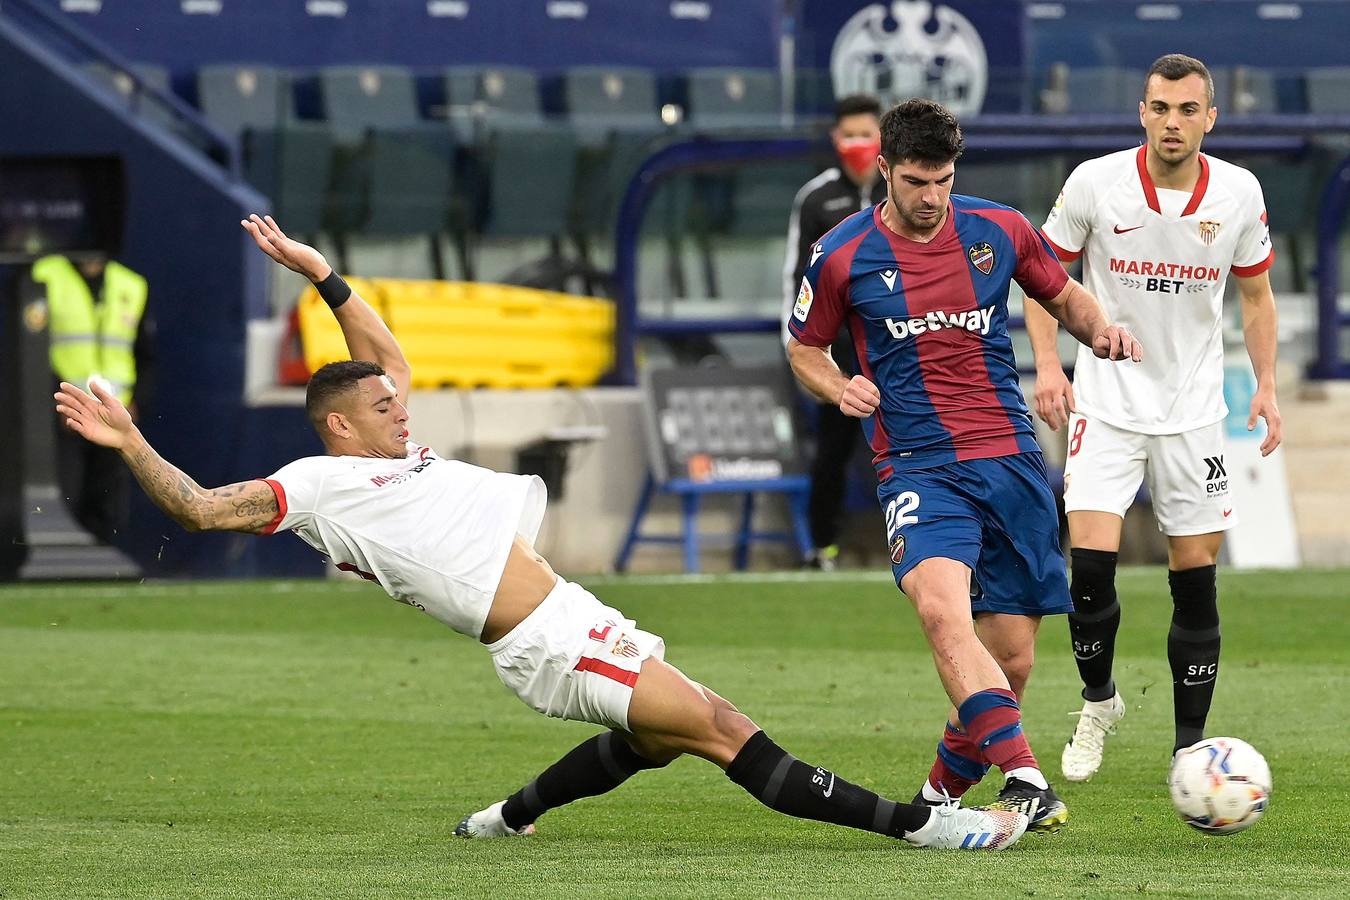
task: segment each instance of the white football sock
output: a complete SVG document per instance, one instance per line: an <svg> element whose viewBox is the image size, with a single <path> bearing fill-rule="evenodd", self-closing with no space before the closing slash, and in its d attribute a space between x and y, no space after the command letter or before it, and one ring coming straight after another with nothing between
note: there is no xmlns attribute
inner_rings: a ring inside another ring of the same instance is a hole
<svg viewBox="0 0 1350 900"><path fill-rule="evenodd" d="M1048 788L1048 783L1039 769L1034 767L1018 767L1006 773L1006 779L1016 778L1031 784L1039 789L1044 790Z"/></svg>

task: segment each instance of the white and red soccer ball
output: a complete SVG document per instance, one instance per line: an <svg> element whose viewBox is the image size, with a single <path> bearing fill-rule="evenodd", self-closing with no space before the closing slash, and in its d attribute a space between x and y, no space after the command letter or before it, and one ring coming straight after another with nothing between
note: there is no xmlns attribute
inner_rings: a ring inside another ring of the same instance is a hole
<svg viewBox="0 0 1350 900"><path fill-rule="evenodd" d="M1248 828L1260 818L1269 803L1272 783L1269 767L1262 755L1246 742L1232 737L1218 737L1204 740L1180 751L1173 763L1169 776L1170 793L1176 810L1186 823L1199 830L1213 834L1231 834Z"/></svg>

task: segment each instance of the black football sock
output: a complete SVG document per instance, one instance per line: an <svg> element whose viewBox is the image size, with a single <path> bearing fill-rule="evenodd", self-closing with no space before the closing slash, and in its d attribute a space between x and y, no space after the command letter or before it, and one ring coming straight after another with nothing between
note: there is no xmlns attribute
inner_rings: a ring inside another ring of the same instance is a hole
<svg viewBox="0 0 1350 900"><path fill-rule="evenodd" d="M1173 678L1174 709L1176 736L1174 751L1190 745L1202 739L1217 677L1220 652L1220 631L1217 604L1216 567L1212 565L1168 573L1174 609L1168 640L1168 656Z"/></svg>
<svg viewBox="0 0 1350 900"><path fill-rule="evenodd" d="M639 771L664 766L639 755L618 733L607 731L580 744L542 773L533 781L507 799L501 812L507 827L517 830L537 820L544 812L585 797L600 795L614 789Z"/></svg>
<svg viewBox="0 0 1350 900"><path fill-rule="evenodd" d="M1074 610L1068 617L1075 659L1084 685L1082 696L1087 701L1104 701L1114 697L1116 690L1112 674L1116 636L1120 621L1120 610L1115 587L1115 577L1118 554L1114 552L1073 548L1070 590Z"/></svg>
<svg viewBox="0 0 1350 900"><path fill-rule="evenodd" d="M762 730L750 737L727 769L727 777L769 808L787 815L842 825L898 838L925 825L931 815L928 807L895 802L843 780L830 771L805 764L777 746Z"/></svg>

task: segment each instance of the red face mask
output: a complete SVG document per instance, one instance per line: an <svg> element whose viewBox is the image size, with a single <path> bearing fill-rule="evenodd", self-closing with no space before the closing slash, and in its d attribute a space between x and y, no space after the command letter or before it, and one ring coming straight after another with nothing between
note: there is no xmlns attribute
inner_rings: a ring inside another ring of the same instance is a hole
<svg viewBox="0 0 1350 900"><path fill-rule="evenodd" d="M877 173L876 161L881 149L880 138L850 138L835 142L835 149L845 167L859 179L864 179Z"/></svg>

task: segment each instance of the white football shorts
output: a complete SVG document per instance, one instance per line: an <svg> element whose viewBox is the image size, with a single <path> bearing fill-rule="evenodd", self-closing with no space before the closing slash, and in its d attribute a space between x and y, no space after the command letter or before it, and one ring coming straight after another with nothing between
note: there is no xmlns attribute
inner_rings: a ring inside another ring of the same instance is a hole
<svg viewBox="0 0 1350 900"><path fill-rule="evenodd" d="M664 639L640 629L616 609L606 606L580 585L560 579L538 607L505 636L487 647L500 680L531 708L548 716L579 721L628 731L628 706L643 663L649 657L664 658Z"/></svg>
<svg viewBox="0 0 1350 900"><path fill-rule="evenodd" d="M1148 435L1117 428L1100 420L1073 413L1069 423L1064 492L1065 511L1104 511L1123 516L1133 503L1142 480L1146 479L1159 529L1168 536L1183 536L1225 531L1238 523L1224 458L1224 425L1223 421L1178 434Z"/></svg>

